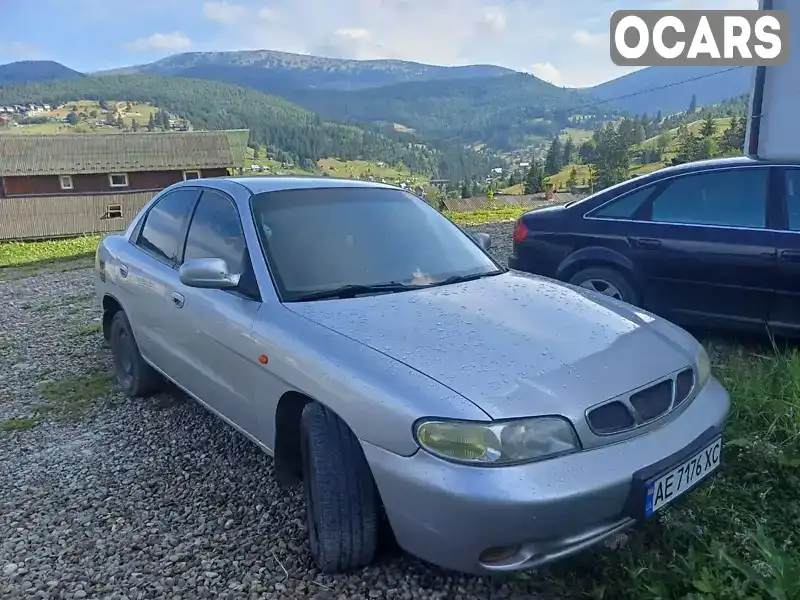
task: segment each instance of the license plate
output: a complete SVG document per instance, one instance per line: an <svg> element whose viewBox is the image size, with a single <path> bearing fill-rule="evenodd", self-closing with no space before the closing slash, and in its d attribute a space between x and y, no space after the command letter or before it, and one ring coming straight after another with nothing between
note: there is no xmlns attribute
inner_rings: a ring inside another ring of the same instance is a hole
<svg viewBox="0 0 800 600"><path fill-rule="evenodd" d="M649 516L667 505L714 472L721 464L722 437L720 437L663 475L651 481L648 486L645 504L645 515Z"/></svg>

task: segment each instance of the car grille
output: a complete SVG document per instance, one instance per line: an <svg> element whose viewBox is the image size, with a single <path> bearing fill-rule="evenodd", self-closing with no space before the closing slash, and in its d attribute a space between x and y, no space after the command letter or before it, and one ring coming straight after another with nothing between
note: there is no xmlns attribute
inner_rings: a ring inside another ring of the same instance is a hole
<svg viewBox="0 0 800 600"><path fill-rule="evenodd" d="M587 421L593 432L598 435L610 435L626 431L646 424L666 414L686 400L694 389L694 369L688 368L669 378L634 393L625 399L617 399L590 410L587 414Z"/></svg>

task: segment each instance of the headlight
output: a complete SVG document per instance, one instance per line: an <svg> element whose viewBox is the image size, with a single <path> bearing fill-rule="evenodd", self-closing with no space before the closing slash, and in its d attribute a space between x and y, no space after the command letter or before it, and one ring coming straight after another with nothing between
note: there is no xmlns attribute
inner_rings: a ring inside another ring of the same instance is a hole
<svg viewBox="0 0 800 600"><path fill-rule="evenodd" d="M437 456L461 463L490 466L501 466L532 461L579 450L580 444L573 427L567 420L560 417L539 417L494 423L426 419L418 423L415 429L416 438L421 447Z"/></svg>
<svg viewBox="0 0 800 600"><path fill-rule="evenodd" d="M697 387L699 388L705 385L708 381L711 375L711 366L709 357L704 347L700 344L695 360L697 371Z"/></svg>

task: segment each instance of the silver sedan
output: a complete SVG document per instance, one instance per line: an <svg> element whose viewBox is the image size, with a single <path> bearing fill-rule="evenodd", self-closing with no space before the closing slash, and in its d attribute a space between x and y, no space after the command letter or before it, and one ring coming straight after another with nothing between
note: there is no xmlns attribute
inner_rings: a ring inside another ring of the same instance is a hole
<svg viewBox="0 0 800 600"><path fill-rule="evenodd" d="M729 395L711 375L708 357L700 344L685 331L645 311L594 292L503 268L487 254L490 240L484 234L470 236L416 196L392 186L324 178L227 178L182 182L164 190L146 206L123 233L105 236L96 252L96 291L120 386L130 396L150 395L168 379L273 456L275 476L286 486L304 482L311 556L323 572L360 568L374 559L385 520L403 549L433 563L470 573L494 573L529 569L585 549L649 517L711 477L720 468L723 430L729 410Z"/></svg>

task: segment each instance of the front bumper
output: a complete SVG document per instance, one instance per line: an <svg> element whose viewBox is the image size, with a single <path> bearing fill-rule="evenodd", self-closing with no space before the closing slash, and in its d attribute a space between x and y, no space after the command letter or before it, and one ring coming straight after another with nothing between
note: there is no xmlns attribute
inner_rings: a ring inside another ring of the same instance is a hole
<svg viewBox="0 0 800 600"><path fill-rule="evenodd" d="M645 502L641 484L643 480L678 462L719 435L729 414L730 400L725 390L713 377L682 414L660 428L626 441L536 463L502 468L463 466L444 461L422 450L410 457L402 457L367 443L362 444L398 543L408 552L434 564L467 573L482 574L526 570L566 557L604 540L636 523L638 505ZM481 555L490 548L512 548L502 558L481 560Z"/></svg>

